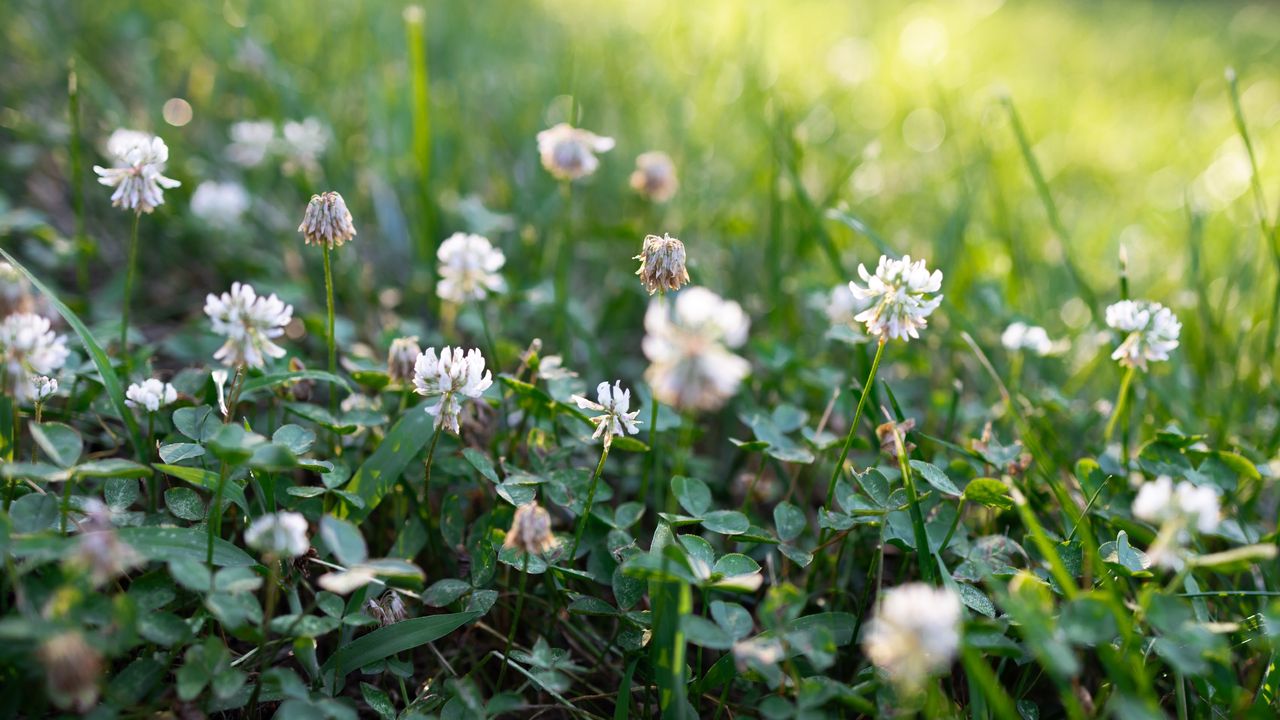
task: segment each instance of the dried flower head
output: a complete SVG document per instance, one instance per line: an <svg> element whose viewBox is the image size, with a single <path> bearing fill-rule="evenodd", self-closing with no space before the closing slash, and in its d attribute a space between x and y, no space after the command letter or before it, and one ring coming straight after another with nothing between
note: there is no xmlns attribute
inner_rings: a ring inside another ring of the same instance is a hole
<svg viewBox="0 0 1280 720"><path fill-rule="evenodd" d="M1009 351L1027 351L1041 356L1048 355L1053 349L1053 344L1044 328L1030 325L1020 322L1014 322L1008 326L1001 336L1001 343Z"/></svg>
<svg viewBox="0 0 1280 720"><path fill-rule="evenodd" d="M551 521L549 513L535 502L531 502L516 507L511 527L508 531L504 540L504 548L516 548L528 554L542 554L548 552L557 546L557 541L551 530Z"/></svg>
<svg viewBox="0 0 1280 720"><path fill-rule="evenodd" d="M276 141L276 126L271 120L259 120L257 121L242 121L232 124L229 131L232 141L226 151L228 159L237 164L247 167L255 167L263 162L271 151Z"/></svg>
<svg viewBox="0 0 1280 720"><path fill-rule="evenodd" d="M401 594L390 590L380 598L370 597L365 604L365 610L383 626L394 624L405 620L408 615L408 610Z"/></svg>
<svg viewBox="0 0 1280 720"><path fill-rule="evenodd" d="M912 263L911 256L906 255L899 261L883 255L873 276L860 263L858 272L866 287L850 281L849 288L857 299L870 302L869 306L855 317L856 321L864 323L869 334L884 340L898 338L905 340L919 337L918 330L927 326L927 318L941 303L942 295L933 295L941 289L942 271L929 272L923 259Z"/></svg>
<svg viewBox="0 0 1280 720"><path fill-rule="evenodd" d="M661 237L652 234L645 237L641 254L633 258L642 261L636 273L651 296L656 292L676 291L690 280L686 266L686 254L684 245L680 240L665 234Z"/></svg>
<svg viewBox="0 0 1280 720"><path fill-rule="evenodd" d="M250 197L246 189L238 183L230 182L204 181L197 186L190 200L190 209L195 216L211 226L219 228L227 228L236 226L250 206Z"/></svg>
<svg viewBox="0 0 1280 720"><path fill-rule="evenodd" d="M898 456L897 444L895 436L902 439L904 453L910 454L917 446L907 440L908 435L915 427L917 422L912 418L908 418L900 423L890 420L876 427L876 435L880 443L882 451L894 457Z"/></svg>
<svg viewBox="0 0 1280 720"><path fill-rule="evenodd" d="M412 381L417 360L422 351L419 345L417 336L407 336L394 339L390 346L387 363L388 369L388 375L393 383L407 384Z"/></svg>
<svg viewBox="0 0 1280 720"><path fill-rule="evenodd" d="M927 678L942 672L949 667L959 647L962 606L959 597L951 590L932 587L921 583L912 583L887 590L862 640L867 656L903 693L912 694L919 691Z"/></svg>
<svg viewBox="0 0 1280 720"><path fill-rule="evenodd" d="M673 197L678 188L677 173L672 159L665 152L651 151L640 154L636 159L636 168L630 176L630 186L638 193L654 203L665 203Z"/></svg>
<svg viewBox="0 0 1280 720"><path fill-rule="evenodd" d="M573 127L566 123L560 123L549 129L539 132L537 136L538 150L543 167L559 180L570 181L593 174L600 163L594 154L610 151L616 144L612 138L600 136L588 131Z"/></svg>
<svg viewBox="0 0 1280 720"><path fill-rule="evenodd" d="M326 245L331 249L341 246L357 234L352 221L352 217L341 195L333 190L321 194L312 196L306 208L303 220L297 230L303 234L306 244Z"/></svg>
<svg viewBox="0 0 1280 720"><path fill-rule="evenodd" d="M85 520L80 524L81 532L72 562L88 570L91 582L96 587L108 583L142 562L142 557L129 545L120 539L113 525L110 511L105 504L95 498L90 498L84 506Z"/></svg>
<svg viewBox="0 0 1280 720"><path fill-rule="evenodd" d="M108 168L95 165L93 169L99 176L99 183L116 189L111 197L113 206L141 213L150 213L158 206L164 203L163 190L179 187L180 182L162 175L169 156L168 147L161 138L129 130L118 130L108 142L108 150L116 166Z"/></svg>
<svg viewBox="0 0 1280 720"><path fill-rule="evenodd" d="M418 394L431 398L438 398L436 403L427 407L425 411L435 417L434 427L446 427L459 434L458 419L461 411L463 398L478 399L492 385L492 374L485 369L485 360L479 349L472 349L464 353L462 348L452 348L445 346L438 357L434 348L429 348L416 360L414 372L414 385Z"/></svg>
<svg viewBox="0 0 1280 720"><path fill-rule="evenodd" d="M261 516L254 521L245 532L245 541L248 546L268 555L279 557L297 557L306 553L311 547L307 536L308 526L306 518L298 513L285 511Z"/></svg>
<svg viewBox="0 0 1280 720"><path fill-rule="evenodd" d="M29 402L35 398L35 387L30 380L33 375L51 375L64 365L69 354L65 337L52 332L49 319L30 313L14 313L5 318L0 324L0 361L3 365L0 369L0 380L3 384L3 389L21 402Z"/></svg>
<svg viewBox="0 0 1280 720"><path fill-rule="evenodd" d="M630 391L621 388L620 381L616 381L612 389L607 381L599 384L597 388L598 402L594 402L583 396L575 395L570 398L581 408L603 413L590 419L597 426L592 438L602 438L606 446L611 445L613 436L621 436L638 433L637 421L638 411L629 412L630 402Z"/></svg>
<svg viewBox="0 0 1280 720"><path fill-rule="evenodd" d="M1173 312L1159 303L1144 301L1125 300L1108 306L1105 313L1106 325L1127 335L1110 357L1125 366L1146 370L1148 362L1167 360L1171 351L1177 347L1181 326Z"/></svg>
<svg viewBox="0 0 1280 720"><path fill-rule="evenodd" d="M505 265L505 256L501 250L494 247L488 239L480 235L463 233L455 233L443 242L437 250L441 279L436 288L437 296L458 305L470 299L482 300L491 292L497 293L504 292L507 286L498 271Z"/></svg>
<svg viewBox="0 0 1280 720"><path fill-rule="evenodd" d="M645 375L659 401L679 409L716 410L735 394L741 381L750 373L751 367L748 361L728 350L742 345L746 340L749 320L738 303L724 300L706 288L692 287L679 294L670 308L664 300L651 303L645 315L646 335L641 346L651 363Z"/></svg>
<svg viewBox="0 0 1280 720"><path fill-rule="evenodd" d="M103 660L100 653L88 643L79 631L69 630L50 637L41 644L37 655L45 670L49 697L57 707L85 714L96 705L99 697L99 681L103 672Z"/></svg>
<svg viewBox="0 0 1280 720"><path fill-rule="evenodd" d="M41 403L56 394L59 386L57 379L42 375L35 375L30 378L34 402Z"/></svg>
<svg viewBox="0 0 1280 720"><path fill-rule="evenodd" d="M156 412L162 407L173 403L177 398L177 393L172 384L154 378L150 378L140 383L131 383L126 392L126 406L137 408L142 408L150 412Z"/></svg>
<svg viewBox="0 0 1280 720"><path fill-rule="evenodd" d="M258 296L251 285L235 282L229 292L219 296L207 295L204 311L211 319L214 332L226 336L226 341L213 357L228 366L247 365L251 367L263 367L266 357L279 358L286 352L272 341L279 337L292 319L292 306L284 303L274 294L267 297Z"/></svg>

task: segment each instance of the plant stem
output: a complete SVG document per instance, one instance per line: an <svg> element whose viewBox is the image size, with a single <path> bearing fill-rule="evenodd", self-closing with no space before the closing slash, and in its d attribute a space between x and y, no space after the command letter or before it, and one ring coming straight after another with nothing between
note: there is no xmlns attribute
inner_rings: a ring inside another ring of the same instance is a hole
<svg viewBox="0 0 1280 720"><path fill-rule="evenodd" d="M327 323L327 332L326 336L328 371L332 374L336 374L335 315L335 309L331 263L331 251L328 243L322 243L324 273L326 297ZM331 391L329 395L329 408L331 413L336 411L336 394Z"/></svg>
<svg viewBox="0 0 1280 720"><path fill-rule="evenodd" d="M265 650L268 640L270 623L273 615L277 599L277 576L279 561L273 557L268 563L269 571L265 609L260 629L260 640L258 646L258 657L256 658L258 674L257 680L248 704L248 717L253 718L255 714L262 684L262 668L266 661L265 656Z"/></svg>
<svg viewBox="0 0 1280 720"><path fill-rule="evenodd" d="M70 181L75 222L75 242L77 250L77 280L81 295L87 303L89 291L90 262L94 247L85 230L84 194L82 178L82 144L80 127L79 94L75 58L73 55L68 62L68 109L69 123Z"/></svg>
<svg viewBox="0 0 1280 720"><path fill-rule="evenodd" d="M424 480L420 510L424 521L429 521L429 488L431 477L431 471L434 455L438 442L443 431L443 421L436 428L431 441L425 461Z"/></svg>
<svg viewBox="0 0 1280 720"><path fill-rule="evenodd" d="M215 493L214 502L210 505L208 517L206 522L208 535L206 562L212 573L213 569L213 553L215 536L220 536L222 508L222 501L228 476L228 467L224 461L221 466L218 484Z"/></svg>
<svg viewBox="0 0 1280 720"><path fill-rule="evenodd" d="M908 499L910 519L913 525L917 556L924 579L932 584L937 584L937 575L929 540L908 459L901 435L895 425L893 431L895 449Z"/></svg>
<svg viewBox="0 0 1280 720"><path fill-rule="evenodd" d="M158 508L159 480L157 473L153 470L148 480L149 490L149 512L156 513ZM154 447L154 413L148 412L148 431L147 436L148 448Z"/></svg>
<svg viewBox="0 0 1280 720"><path fill-rule="evenodd" d="M563 181L561 185L564 209L561 228L561 235L554 277L554 290L556 305L555 334L567 359L572 359L572 349L569 345L568 318L569 307L568 296L568 273L573 247L572 225L573 217L573 194L571 181Z"/></svg>
<svg viewBox="0 0 1280 720"><path fill-rule="evenodd" d="M522 564L521 575L517 593L517 603L503 653L503 664L501 668L495 689L500 692L507 668L510 663L510 653L514 640L523 608L526 585L528 576L529 554L525 552Z"/></svg>
<svg viewBox="0 0 1280 720"><path fill-rule="evenodd" d="M864 384L856 410L828 485L825 504L828 509L832 506L836 485L856 434L865 403L874 382L886 343L886 338L882 337L878 345L867 380Z"/></svg>
<svg viewBox="0 0 1280 720"><path fill-rule="evenodd" d="M127 352L128 332L130 316L130 308L136 273L138 238L141 212L136 212L133 220L128 256L126 278L124 292L120 333L119 348L120 355L123 360L127 376L129 368L129 357Z"/></svg>
<svg viewBox="0 0 1280 720"><path fill-rule="evenodd" d="M1116 403L1104 433L1104 441L1109 442L1114 432L1116 424L1127 405L1128 391L1136 371L1135 367L1131 366L1127 368L1122 380L1118 394Z"/></svg>
<svg viewBox="0 0 1280 720"><path fill-rule="evenodd" d="M588 493L583 512L577 523L577 527L574 534L574 538L568 558L570 565L574 562L581 538L583 534L591 512L599 481L604 466L609 453L611 436L606 435L600 458L591 480Z"/></svg>

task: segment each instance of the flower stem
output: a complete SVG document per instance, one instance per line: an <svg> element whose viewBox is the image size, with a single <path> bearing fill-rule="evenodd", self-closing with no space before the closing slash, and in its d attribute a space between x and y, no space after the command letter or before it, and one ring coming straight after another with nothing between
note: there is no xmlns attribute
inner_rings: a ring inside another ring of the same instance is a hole
<svg viewBox="0 0 1280 720"><path fill-rule="evenodd" d="M936 584L935 567L927 533L907 455L901 436L896 426L893 426L893 433L895 449L908 499L910 517L913 527L917 554L922 576L929 583Z"/></svg>
<svg viewBox="0 0 1280 720"><path fill-rule="evenodd" d="M650 389L650 399L651 407L649 431L648 435L649 443L649 451L647 455L644 474L642 480L639 496L640 501L647 506L649 499L651 477L657 470L657 458L658 442L657 423L659 411L659 404L655 390L651 384Z"/></svg>
<svg viewBox="0 0 1280 720"><path fill-rule="evenodd" d="M149 489L149 512L156 513L158 508L159 494L159 477L153 469L148 481ZM149 448L154 447L154 413L148 412L148 419L147 440Z"/></svg>
<svg viewBox="0 0 1280 720"><path fill-rule="evenodd" d="M133 221L128 257L126 278L124 292L120 332L119 351L127 373L129 369L129 357L127 352L128 334L130 315L130 308L136 273L137 255L139 228L141 213L137 211Z"/></svg>
<svg viewBox="0 0 1280 720"><path fill-rule="evenodd" d="M1114 409L1106 427L1104 434L1104 440L1109 442L1114 432L1117 422L1125 410L1127 404L1128 392L1136 371L1134 367L1131 366L1127 368L1122 380Z"/></svg>
<svg viewBox="0 0 1280 720"><path fill-rule="evenodd" d="M269 575L267 581L267 592L265 608L260 629L260 638L257 653L258 678L248 704L248 717L255 717L256 710L262 684L262 675L263 667L266 662L265 655L265 650L268 640L270 623L272 619L277 599L277 577L279 560L271 558L269 564Z"/></svg>
<svg viewBox="0 0 1280 720"><path fill-rule="evenodd" d="M429 488L431 477L431 472L434 455L437 445L443 430L443 422L441 421L436 428L431 441L425 461L424 480L420 510L424 521L429 521Z"/></svg>
<svg viewBox="0 0 1280 720"><path fill-rule="evenodd" d="M883 336L878 344L867 380L863 387L861 395L853 418L829 483L826 495L826 505L828 509L832 506L836 485L852 445L852 441L856 434L865 403L875 379L886 342Z"/></svg>
<svg viewBox="0 0 1280 720"><path fill-rule="evenodd" d="M210 506L206 523L208 532L206 562L211 572L213 571L213 560L214 540L216 536L220 536L223 497L228 476L228 465L223 461L213 503Z"/></svg>
<svg viewBox="0 0 1280 720"><path fill-rule="evenodd" d="M571 182L566 181L561 184L564 209L559 250L556 259L554 286L556 306L556 336L567 358L572 358L572 353L569 347L568 316L568 275L573 243L572 229L573 213L573 194Z"/></svg>
<svg viewBox="0 0 1280 720"><path fill-rule="evenodd" d="M517 593L517 602L503 653L503 662L495 688L500 690L510 661L510 654L523 608L526 585L528 576L529 554L525 553L522 563L521 576Z"/></svg>
<svg viewBox="0 0 1280 720"><path fill-rule="evenodd" d="M326 336L328 371L332 374L336 374L335 318L335 309L331 262L331 251L328 243L322 243L323 260L326 298L327 322L327 332ZM336 394L331 392L329 398L330 412L336 412Z"/></svg>
<svg viewBox="0 0 1280 720"><path fill-rule="evenodd" d="M610 448L610 436L606 435L601 455L591 480L588 493L583 512L578 521L568 560L570 564L574 562L581 538L583 534L591 512L598 485Z"/></svg>

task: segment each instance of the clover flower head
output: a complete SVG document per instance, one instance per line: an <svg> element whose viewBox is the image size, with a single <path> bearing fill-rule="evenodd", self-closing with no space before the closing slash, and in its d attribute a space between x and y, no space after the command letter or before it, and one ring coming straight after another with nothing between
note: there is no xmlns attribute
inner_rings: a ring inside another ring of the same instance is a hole
<svg viewBox="0 0 1280 720"><path fill-rule="evenodd" d="M1216 530L1220 522L1220 499L1217 491L1209 486L1198 486L1186 480L1181 481L1175 486L1169 476L1159 476L1153 481L1145 483L1140 487L1132 505L1134 517L1157 524L1177 519L1201 533L1209 533Z"/></svg>
<svg viewBox="0 0 1280 720"><path fill-rule="evenodd" d="M1174 313L1158 302L1125 300L1108 306L1105 312L1106 325L1124 334L1124 339L1110 356L1124 366L1146 370L1148 363L1167 360L1171 351L1178 347L1181 325Z"/></svg>
<svg viewBox="0 0 1280 720"><path fill-rule="evenodd" d="M456 233L442 242L437 251L441 278L436 289L438 297L459 305L469 300L482 300L490 293L500 293L505 291L506 283L499 271L505 265L505 256L501 250L494 247L488 239L480 235L464 233Z"/></svg>
<svg viewBox="0 0 1280 720"><path fill-rule="evenodd" d="M32 397L37 402L43 402L56 393L59 387L57 378L41 375L33 375L30 379L32 387Z"/></svg>
<svg viewBox="0 0 1280 720"><path fill-rule="evenodd" d="M142 408L149 412L156 412L161 408L174 402L177 398L177 392L172 384L154 378L150 378L140 383L131 383L126 392L126 405L135 408Z"/></svg>
<svg viewBox="0 0 1280 720"><path fill-rule="evenodd" d="M245 541L248 546L266 554L278 557L298 557L307 553L310 548L310 543L307 536L308 526L306 518L298 513L284 511L261 516L253 521L245 533Z"/></svg>
<svg viewBox="0 0 1280 720"><path fill-rule="evenodd" d="M647 235L643 242L641 254L633 258L642 261L636 274L650 295L658 292L677 291L690 280L687 271L685 245L679 240L664 233L662 237Z"/></svg>
<svg viewBox="0 0 1280 720"><path fill-rule="evenodd" d="M308 117L301 121L286 121L282 127L282 139L279 145L285 156L284 169L287 175L299 172L312 173L319 169L319 158L326 150L330 140L330 133L323 123L315 117Z"/></svg>
<svg viewBox="0 0 1280 720"><path fill-rule="evenodd" d="M190 209L195 216L214 227L227 228L236 226L250 206L250 196L243 186L235 182L204 181L197 186L190 200Z"/></svg>
<svg viewBox="0 0 1280 720"><path fill-rule="evenodd" d="M357 234L351 215L341 195L333 191L312 196L305 210L303 222L298 226L298 232L302 233L306 244L326 245L330 249L340 247Z"/></svg>
<svg viewBox="0 0 1280 720"><path fill-rule="evenodd" d="M586 130L575 128L566 123L561 123L537 134L537 144L542 166L558 180L571 181L593 174L598 167L599 161L595 154L610 151L616 144L612 138L600 136Z"/></svg>
<svg viewBox="0 0 1280 720"><path fill-rule="evenodd" d="M551 530L551 519L549 513L535 502L530 502L517 507L513 517L512 524L504 540L503 548L516 548L525 553L534 554L543 554L556 547L558 543Z"/></svg>
<svg viewBox="0 0 1280 720"><path fill-rule="evenodd" d="M435 348L429 348L417 358L414 371L414 383L416 392L429 398L438 398L434 405L427 406L426 411L435 418L434 427L445 426L457 435L460 431L458 421L462 408L462 402L464 398L479 399L492 384L492 374L485 369L485 358L477 348L465 352L461 347L452 348L445 346L437 358Z"/></svg>
<svg viewBox="0 0 1280 720"><path fill-rule="evenodd" d="M644 353L651 363L645 375L659 401L679 409L716 410L735 394L742 380L750 373L751 367L746 360L730 351L746 342L750 321L738 303L725 300L705 288L691 287L680 293L671 307L662 299L650 304L645 317L646 335L642 343Z"/></svg>
<svg viewBox="0 0 1280 720"><path fill-rule="evenodd" d="M597 426L593 438L603 438L606 446L610 445L614 436L621 436L638 433L637 421L638 411L629 412L630 404L630 391L621 388L620 381L616 381L613 387L606 381L599 384L597 388L597 402L579 395L570 397L580 409L589 409L603 414L591 418L592 423Z"/></svg>
<svg viewBox="0 0 1280 720"><path fill-rule="evenodd" d="M656 203L665 203L673 197L679 187L675 166L669 155L660 151L651 151L640 154L636 159L636 168L631 175L629 181L631 188L646 199Z"/></svg>
<svg viewBox="0 0 1280 720"><path fill-rule="evenodd" d="M163 174L169 155L168 147L161 138L130 130L118 130L108 142L108 151L114 162L114 167L106 168L96 165L92 168L99 176L100 184L115 188L111 198L113 206L141 213L150 213L158 206L164 203L163 190L179 187L180 182L167 177Z"/></svg>
<svg viewBox="0 0 1280 720"><path fill-rule="evenodd" d="M97 704L99 696L99 682L102 676L104 664L101 653L88 643L81 632L74 630L67 630L54 635L43 642L36 654L45 671L48 696L57 707L85 714Z"/></svg>
<svg viewBox="0 0 1280 720"><path fill-rule="evenodd" d="M95 587L103 585L126 573L129 569L141 563L143 559L132 547L120 539L114 527L110 511L102 501L91 497L83 508L85 519L80 525L81 531L73 558L73 562L87 569L92 583Z"/></svg>
<svg viewBox="0 0 1280 720"><path fill-rule="evenodd" d="M382 627L400 622L407 618L408 610L400 593L389 591L380 598L370 597L365 604L365 610L377 620Z"/></svg>
<svg viewBox="0 0 1280 720"><path fill-rule="evenodd" d="M962 609L958 595L949 589L935 588L922 583L911 583L887 590L862 640L867 656L895 685L908 694L918 692L929 677L945 671L950 665L959 647Z"/></svg>
<svg viewBox="0 0 1280 720"><path fill-rule="evenodd" d="M824 309L827 319L832 326L844 326L857 330L860 323L855 318L858 314L869 307L871 303L868 299L858 297L851 289L849 283L841 283L834 286L829 293Z"/></svg>
<svg viewBox="0 0 1280 720"><path fill-rule="evenodd" d="M246 167L256 167L264 161L276 143L276 126L271 120L238 121L230 127L229 133L232 140L226 151L228 159L237 164Z"/></svg>
<svg viewBox="0 0 1280 720"><path fill-rule="evenodd" d="M1053 344L1044 328L1017 321L1010 324L1001 335L1001 343L1008 350L1014 352L1025 350L1040 356L1048 355L1053 349Z"/></svg>
<svg viewBox="0 0 1280 720"><path fill-rule="evenodd" d="M211 320L213 332L226 336L226 341L213 357L228 366L246 365L252 367L262 367L267 357L276 358L284 356L285 350L272 341L284 333L284 329L292 320L292 306L284 303L274 294L266 297L258 296L251 285L235 282L230 291L219 296L212 294L207 295L204 311Z"/></svg>
<svg viewBox="0 0 1280 720"><path fill-rule="evenodd" d="M914 261L907 255L898 260L882 255L873 275L860 263L858 272L866 286L861 286L854 282L848 284L856 299L868 302L868 307L855 316L855 321L864 323L868 333L883 341L896 338L906 340L919 337L918 331L927 326L927 317L940 305L943 295L935 295L941 288L942 272L936 270L930 273L924 260Z"/></svg>
<svg viewBox="0 0 1280 720"><path fill-rule="evenodd" d="M400 383L407 383L412 381L417 360L422 351L419 345L417 336L405 336L393 340L388 351L388 375L393 382Z"/></svg>
<svg viewBox="0 0 1280 720"><path fill-rule="evenodd" d="M0 381L5 389L21 402L28 402L36 398L36 387L31 381L32 375L51 375L63 366L69 354L66 344L66 338L53 332L49 319L32 313L19 312L7 316L0 325Z"/></svg>

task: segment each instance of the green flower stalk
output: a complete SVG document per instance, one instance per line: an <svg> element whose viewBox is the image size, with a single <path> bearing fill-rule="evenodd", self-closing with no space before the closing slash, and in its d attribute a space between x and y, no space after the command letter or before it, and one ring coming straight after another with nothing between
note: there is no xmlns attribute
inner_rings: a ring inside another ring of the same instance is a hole
<svg viewBox="0 0 1280 720"><path fill-rule="evenodd" d="M304 218L298 229L307 244L315 244L322 247L325 282L327 321L326 343L329 373L336 373L335 309L331 261L331 252L353 238L357 233L344 200L338 192L330 191L312 196L305 211ZM337 398L333 395L330 402L331 410Z"/></svg>

